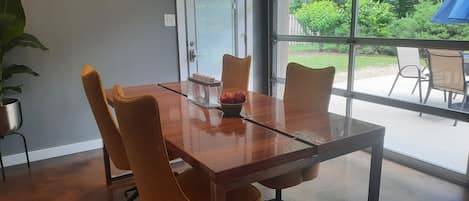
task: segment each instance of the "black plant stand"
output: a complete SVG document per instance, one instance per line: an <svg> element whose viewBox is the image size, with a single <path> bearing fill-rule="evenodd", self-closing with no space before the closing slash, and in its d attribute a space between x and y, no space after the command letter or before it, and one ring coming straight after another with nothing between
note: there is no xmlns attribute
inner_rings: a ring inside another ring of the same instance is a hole
<svg viewBox="0 0 469 201"><path fill-rule="evenodd" d="M30 170L30 165L28 149L26 139L24 135L18 132L15 131L8 134L4 135L0 137L0 140L3 140L6 136L13 135L20 135L18 136L22 137L25 151L25 153L27 161L28 170ZM1 148L0 150L0 165L2 172L2 180L5 181L6 181L5 171L3 162L2 157Z"/></svg>

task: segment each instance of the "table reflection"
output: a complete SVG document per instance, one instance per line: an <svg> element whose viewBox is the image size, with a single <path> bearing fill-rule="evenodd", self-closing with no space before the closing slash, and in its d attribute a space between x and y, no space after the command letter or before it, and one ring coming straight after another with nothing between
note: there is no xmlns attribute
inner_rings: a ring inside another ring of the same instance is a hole
<svg viewBox="0 0 469 201"><path fill-rule="evenodd" d="M330 142L363 134L365 132L377 129L376 125L371 124L332 113L317 112L307 109L294 101L286 101L269 97L256 93L250 93L249 99L242 113L245 118L258 123L272 128L295 138L301 139L314 145L322 145Z"/></svg>
<svg viewBox="0 0 469 201"><path fill-rule="evenodd" d="M209 170L214 172L227 171L234 167L238 167L255 164L259 162L272 160L278 157L285 157L286 153L300 152L305 154L296 156L300 158L306 155L312 155L314 151L311 146L297 141L293 139L266 129L240 118L223 118L223 114L220 110L203 108L193 103L183 96L169 91L171 93L153 93L152 95L157 99L160 109L160 118L162 125L162 129L166 139L169 143L181 152L190 153L191 158L185 158L185 160L199 161Z"/></svg>

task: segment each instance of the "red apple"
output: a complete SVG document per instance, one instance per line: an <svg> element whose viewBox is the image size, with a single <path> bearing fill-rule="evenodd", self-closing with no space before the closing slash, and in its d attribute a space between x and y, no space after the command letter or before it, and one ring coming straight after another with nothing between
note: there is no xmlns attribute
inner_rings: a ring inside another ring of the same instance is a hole
<svg viewBox="0 0 469 201"><path fill-rule="evenodd" d="M234 102L237 103L244 103L246 99L246 97L244 93L245 92L239 91L237 91L234 95Z"/></svg>
<svg viewBox="0 0 469 201"><path fill-rule="evenodd" d="M220 102L223 103L227 103L228 101L228 97L226 95L222 95L220 98Z"/></svg>
<svg viewBox="0 0 469 201"><path fill-rule="evenodd" d="M225 103L234 103L234 94L230 92L224 92L220 98L220 102Z"/></svg>

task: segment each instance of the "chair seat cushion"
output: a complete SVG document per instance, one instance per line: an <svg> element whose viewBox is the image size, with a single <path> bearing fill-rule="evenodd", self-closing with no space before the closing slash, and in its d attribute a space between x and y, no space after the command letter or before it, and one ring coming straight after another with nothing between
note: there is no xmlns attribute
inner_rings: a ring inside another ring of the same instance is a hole
<svg viewBox="0 0 469 201"><path fill-rule="evenodd" d="M319 164L317 164L313 165L313 166L299 170L293 171L273 178L265 180L258 182L265 186L272 189L283 189L295 186L305 181L308 181L313 179L317 177L318 175L319 168Z"/></svg>
<svg viewBox="0 0 469 201"><path fill-rule="evenodd" d="M184 172L177 177L178 182L185 194L189 199L191 201L210 201L210 181L207 175L199 170L193 168ZM229 191L226 195L226 201L261 201L261 194L257 188L251 185L246 186Z"/></svg>

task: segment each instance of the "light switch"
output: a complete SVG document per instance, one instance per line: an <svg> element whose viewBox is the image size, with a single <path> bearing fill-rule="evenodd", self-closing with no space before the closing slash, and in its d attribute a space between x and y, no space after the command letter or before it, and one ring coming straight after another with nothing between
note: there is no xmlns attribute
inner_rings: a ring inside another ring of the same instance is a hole
<svg viewBox="0 0 469 201"><path fill-rule="evenodd" d="M175 27L176 25L176 19L175 14L164 14L164 21L165 27Z"/></svg>

